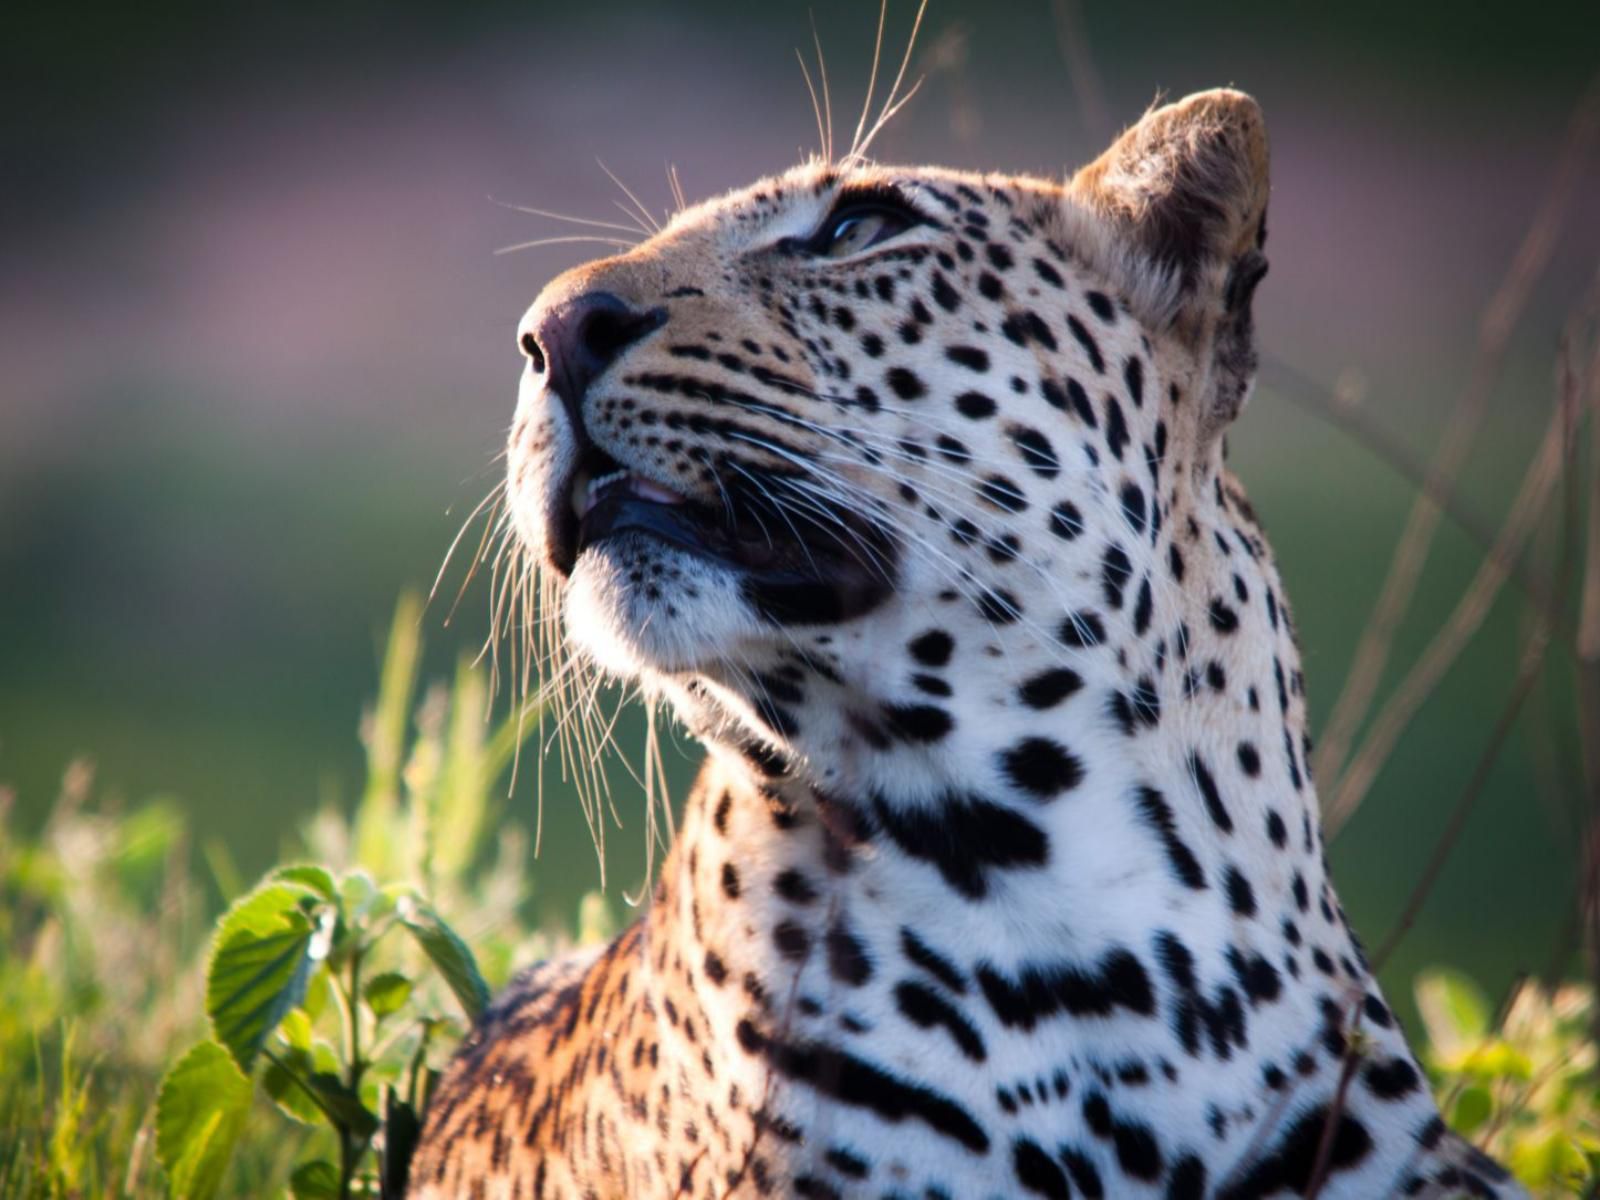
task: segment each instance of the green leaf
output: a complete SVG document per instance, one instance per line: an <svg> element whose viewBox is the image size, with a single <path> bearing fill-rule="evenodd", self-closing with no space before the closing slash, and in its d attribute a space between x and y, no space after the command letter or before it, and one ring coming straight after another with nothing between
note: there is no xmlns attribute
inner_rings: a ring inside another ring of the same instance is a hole
<svg viewBox="0 0 1600 1200"><path fill-rule="evenodd" d="M296 1008L287 1013L280 1025L279 1034L289 1046L309 1051L313 1037L313 1023L304 1008Z"/></svg>
<svg viewBox="0 0 1600 1200"><path fill-rule="evenodd" d="M1492 1096L1488 1088L1480 1084L1464 1088L1456 1099L1451 1115L1450 1124L1455 1131L1465 1136L1469 1136L1483 1125L1491 1116L1494 1108Z"/></svg>
<svg viewBox="0 0 1600 1200"><path fill-rule="evenodd" d="M1451 1059L1485 1036L1489 1028L1489 1006L1474 983L1463 974L1443 969L1433 969L1420 974L1415 985L1415 996L1429 1039L1439 1059L1443 1061Z"/></svg>
<svg viewBox="0 0 1600 1200"><path fill-rule="evenodd" d="M283 1017L303 999L312 969L326 956L334 922L333 911L325 907L318 911L319 895L299 885L281 882L265 884L233 906L219 924L208 966L206 1007L216 1039L229 1049L242 1071L249 1072L259 1051Z"/></svg>
<svg viewBox="0 0 1600 1200"><path fill-rule="evenodd" d="M217 1193L245 1123L251 1099L251 1081L240 1072L229 1052L215 1042L207 1041L194 1046L168 1073L161 1084L156 1113L157 1157L166 1171L173 1195L181 1200L208 1200Z"/></svg>
<svg viewBox="0 0 1600 1200"><path fill-rule="evenodd" d="M351 922L364 922L369 925L392 910L393 900L389 893L378 888L366 871L356 869L341 877L340 886L347 917Z"/></svg>
<svg viewBox="0 0 1600 1200"><path fill-rule="evenodd" d="M384 972L369 979L363 987L363 994L374 1016L380 1020L402 1008L411 995L413 985L410 979L397 972Z"/></svg>
<svg viewBox="0 0 1600 1200"><path fill-rule="evenodd" d="M1492 1079L1526 1081L1532 1077L1533 1067L1527 1055L1502 1039L1492 1037L1458 1057L1457 1069L1468 1074Z"/></svg>
<svg viewBox="0 0 1600 1200"><path fill-rule="evenodd" d="M276 869L269 877L270 881L290 883L310 889L329 902L336 902L339 898L332 876L327 870L314 864L292 864Z"/></svg>
<svg viewBox="0 0 1600 1200"><path fill-rule="evenodd" d="M1512 1148L1507 1162L1519 1180L1536 1189L1560 1189L1560 1194L1575 1195L1588 1179L1588 1164L1584 1155L1563 1130L1556 1128L1544 1133L1529 1137Z"/></svg>
<svg viewBox="0 0 1600 1200"><path fill-rule="evenodd" d="M470 1019L475 1021L489 1002L489 991L470 950L458 935L424 902L413 896L403 896L398 903L397 912L401 920L442 975Z"/></svg>
<svg viewBox="0 0 1600 1200"><path fill-rule="evenodd" d="M333 1165L325 1161L317 1160L299 1165L290 1176L289 1188L294 1200L337 1200L339 1193L339 1172Z"/></svg>
<svg viewBox="0 0 1600 1200"><path fill-rule="evenodd" d="M317 1102L320 1093L314 1082L322 1073L337 1082L338 1061L330 1047L323 1042L311 1047L288 1046L277 1052L262 1072L261 1079L263 1088L276 1105L290 1118L308 1125L320 1125L328 1122L327 1116Z"/></svg>
<svg viewBox="0 0 1600 1200"><path fill-rule="evenodd" d="M312 1125L326 1124L351 1131L358 1137L369 1137L377 1130L377 1120L357 1096L338 1076L338 1062L331 1048L319 1042L311 1053L292 1048L284 1050L262 1073L263 1088L285 1114L302 1123Z"/></svg>

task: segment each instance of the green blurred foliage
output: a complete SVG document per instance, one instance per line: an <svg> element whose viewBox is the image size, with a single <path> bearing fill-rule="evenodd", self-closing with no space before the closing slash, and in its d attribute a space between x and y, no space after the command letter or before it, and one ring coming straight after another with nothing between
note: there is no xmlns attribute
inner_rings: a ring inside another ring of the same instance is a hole
<svg viewBox="0 0 1600 1200"><path fill-rule="evenodd" d="M1471 980L1453 971L1431 970L1418 977L1414 988L1428 1038L1422 1054L1449 1126L1508 1166L1539 1197L1589 1195L1600 1182L1600 1077L1596 1074L1595 994L1589 985L1566 985L1550 988L1531 980L1516 987L1502 1017L1495 1019L1487 999Z"/></svg>
<svg viewBox="0 0 1600 1200"><path fill-rule="evenodd" d="M377 1194L379 1173L416 1131L434 1078L466 1026L515 969L615 931L616 921L603 897L587 895L566 927L537 928L530 904L529 835L502 814L504 777L520 742L538 725L535 711L486 726L486 673L463 660L451 680L416 695L422 651L418 598L407 594L395 612L376 701L362 722L367 784L353 814L326 805L304 823L283 864L244 893L225 850L213 846L211 886L229 908L213 930L206 918L217 902L194 873L192 837L180 809L160 801L125 809L94 799L91 770L74 765L40 835L23 836L0 809L0 1061L23 1066L0 1075L0 1200L171 1194L182 1197Z"/></svg>

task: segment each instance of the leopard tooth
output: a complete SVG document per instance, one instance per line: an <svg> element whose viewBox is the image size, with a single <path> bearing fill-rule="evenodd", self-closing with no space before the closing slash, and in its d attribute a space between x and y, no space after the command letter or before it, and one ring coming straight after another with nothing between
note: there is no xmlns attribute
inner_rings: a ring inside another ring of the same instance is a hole
<svg viewBox="0 0 1600 1200"><path fill-rule="evenodd" d="M686 498L653 481L637 475L631 475L629 482L633 494L656 503L675 505L684 503Z"/></svg>
<svg viewBox="0 0 1600 1200"><path fill-rule="evenodd" d="M575 511L581 520L598 502L606 487L618 480L626 477L628 473L624 468L602 475L586 478L581 477L575 484L573 499Z"/></svg>

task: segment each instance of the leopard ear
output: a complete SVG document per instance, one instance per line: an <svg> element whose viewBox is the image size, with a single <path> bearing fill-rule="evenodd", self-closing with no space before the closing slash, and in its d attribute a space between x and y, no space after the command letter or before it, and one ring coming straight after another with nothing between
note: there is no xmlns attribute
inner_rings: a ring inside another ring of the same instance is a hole
<svg viewBox="0 0 1600 1200"><path fill-rule="evenodd" d="M1170 314L1179 331L1198 341L1211 341L1225 376L1217 378L1212 417L1214 425L1226 424L1242 404L1256 366L1250 300L1267 267L1263 250L1268 192L1268 145L1264 119L1256 101L1242 92L1216 88L1152 110L1120 136L1107 151L1072 177L1070 193L1080 203L1103 216L1149 260L1169 274L1173 291Z"/></svg>
<svg viewBox="0 0 1600 1200"><path fill-rule="evenodd" d="M1106 152L1076 173L1070 185L1074 196L1127 230L1149 257L1178 271L1180 284L1188 291L1199 286L1208 265L1235 262L1264 244L1268 185L1268 146L1264 119L1257 103L1245 93L1216 88L1152 110L1120 136Z"/></svg>

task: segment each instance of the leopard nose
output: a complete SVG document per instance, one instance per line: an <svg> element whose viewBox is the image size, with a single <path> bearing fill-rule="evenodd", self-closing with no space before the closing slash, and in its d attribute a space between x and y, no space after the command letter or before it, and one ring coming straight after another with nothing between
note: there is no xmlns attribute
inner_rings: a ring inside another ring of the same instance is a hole
<svg viewBox="0 0 1600 1200"><path fill-rule="evenodd" d="M665 309L638 310L611 292L593 291L578 295L537 316L532 328L522 335L521 341L535 371L547 374L548 382L564 404L575 430L582 431L580 405L589 385L627 349L665 322Z"/></svg>

